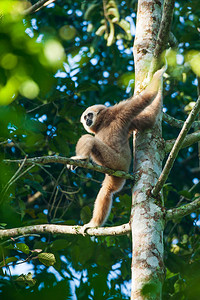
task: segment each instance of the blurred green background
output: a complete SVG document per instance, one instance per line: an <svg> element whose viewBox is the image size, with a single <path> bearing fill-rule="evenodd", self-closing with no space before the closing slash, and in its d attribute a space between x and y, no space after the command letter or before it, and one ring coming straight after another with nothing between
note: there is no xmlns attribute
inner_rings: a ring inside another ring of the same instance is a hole
<svg viewBox="0 0 200 300"><path fill-rule="evenodd" d="M81 225L90 219L94 200L103 178L102 174L79 168L73 173L60 164L25 166L21 169L18 164L4 164L3 159L14 159L52 155L60 155L68 157L74 154L76 141L85 132L79 121L81 114L86 107L98 103L112 105L131 96L134 89L134 65L132 49L135 32L137 1L108 1L107 9L111 9L110 21L104 19L102 1L80 1L58 0L32 14L24 16L22 13L26 8L27 1L0 1L0 8L0 180L1 195L0 200L0 225L2 229L45 223ZM1 241L0 299L54 299L130 299L131 260L131 243L130 236L93 238L77 236L64 237L55 235L33 235ZM199 38L200 10L198 0L188 1L176 1L172 30L178 41L178 50L170 51L169 60L168 77L165 82L164 111L177 118L184 120L197 98L197 78L200 74L200 42ZM177 299L198 300L200 293L200 252L199 237L200 223L198 211L184 218L177 223L168 222L165 232L165 261L167 269L163 292L163 299ZM181 150L164 190L165 207L174 207L180 202L187 203L199 195L199 185L198 144ZM127 181L123 191L115 197L114 204L107 225L119 225L129 221L131 202L131 182ZM163 134L165 139L174 139L180 130L163 123ZM40 249L49 254L45 258L37 257Z"/></svg>

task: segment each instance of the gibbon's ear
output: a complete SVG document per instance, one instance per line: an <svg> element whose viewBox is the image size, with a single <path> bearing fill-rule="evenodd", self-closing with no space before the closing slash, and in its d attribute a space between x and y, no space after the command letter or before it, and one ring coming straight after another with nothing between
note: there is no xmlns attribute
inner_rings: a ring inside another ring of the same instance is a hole
<svg viewBox="0 0 200 300"><path fill-rule="evenodd" d="M102 109L98 111L97 114L98 115L103 109Z"/></svg>
<svg viewBox="0 0 200 300"><path fill-rule="evenodd" d="M99 104L98 106L98 103L96 108L99 110L96 110L95 108L94 113L96 114L96 117L98 115L103 111L107 109L107 106ZM93 106L95 107L95 105Z"/></svg>

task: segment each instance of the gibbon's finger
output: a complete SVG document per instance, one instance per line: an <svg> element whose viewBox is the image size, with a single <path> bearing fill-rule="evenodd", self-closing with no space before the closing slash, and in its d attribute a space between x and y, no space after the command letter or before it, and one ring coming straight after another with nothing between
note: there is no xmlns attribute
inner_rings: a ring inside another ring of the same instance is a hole
<svg viewBox="0 0 200 300"><path fill-rule="evenodd" d="M74 166L72 165L68 164L66 165L67 169L71 170L71 171L76 169L77 167L78 166ZM81 156L73 156L69 158L75 160L86 159Z"/></svg>
<svg viewBox="0 0 200 300"><path fill-rule="evenodd" d="M71 165L67 164L66 165L67 169L71 169Z"/></svg>
<svg viewBox="0 0 200 300"><path fill-rule="evenodd" d="M84 228L84 225L80 230L79 232L85 237L86 235L87 228Z"/></svg>
<svg viewBox="0 0 200 300"><path fill-rule="evenodd" d="M76 169L77 168L79 167L67 164L66 166L67 168L68 169L72 171Z"/></svg>
<svg viewBox="0 0 200 300"><path fill-rule="evenodd" d="M78 160L84 160L89 161L89 158L84 156L78 155L76 156L69 157L71 158L69 159ZM77 169L75 168L79 168L76 166L72 166L74 165L67 164L66 167L70 170L72 170L70 171Z"/></svg>

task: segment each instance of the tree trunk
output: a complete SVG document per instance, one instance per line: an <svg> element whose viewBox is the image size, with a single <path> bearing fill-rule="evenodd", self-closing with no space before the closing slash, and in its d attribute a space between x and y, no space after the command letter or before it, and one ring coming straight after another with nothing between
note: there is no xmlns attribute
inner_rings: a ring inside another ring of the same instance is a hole
<svg viewBox="0 0 200 300"><path fill-rule="evenodd" d="M162 288L162 284L164 276L163 251L163 239L164 221L160 199L157 200L151 197L150 191L155 184L162 170L162 161L164 157L164 144L162 140L161 115L158 121L152 130L137 134L135 149L136 149L135 162L136 182L134 182L131 218L132 224L132 242L133 246L132 257L132 284L131 299L161 299ZM143 87L142 85L145 81L155 46L161 19L163 0L138 0L138 6L136 30L136 35L134 45L134 56L136 77L135 88L135 94L139 93Z"/></svg>

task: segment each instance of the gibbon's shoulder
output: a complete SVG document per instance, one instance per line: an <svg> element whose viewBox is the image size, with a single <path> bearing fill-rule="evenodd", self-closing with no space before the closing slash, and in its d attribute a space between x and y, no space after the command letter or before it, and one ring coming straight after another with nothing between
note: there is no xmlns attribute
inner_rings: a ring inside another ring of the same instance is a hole
<svg viewBox="0 0 200 300"><path fill-rule="evenodd" d="M95 123L97 124L95 125L99 125L100 128L105 128L109 126L111 122L115 119L115 115L114 111L113 111L111 106L109 107L107 107L98 114L97 118Z"/></svg>
<svg viewBox="0 0 200 300"><path fill-rule="evenodd" d="M125 109L125 107L127 104L128 103L134 99L134 97L130 97L132 98L129 98L125 100L123 100L118 103L117 102L114 106L108 107L110 108L110 112L115 115L121 112L124 107Z"/></svg>

